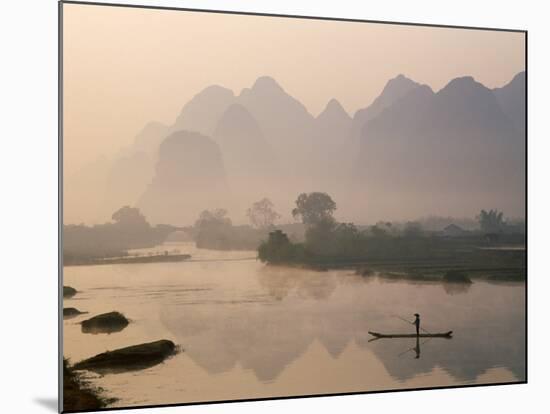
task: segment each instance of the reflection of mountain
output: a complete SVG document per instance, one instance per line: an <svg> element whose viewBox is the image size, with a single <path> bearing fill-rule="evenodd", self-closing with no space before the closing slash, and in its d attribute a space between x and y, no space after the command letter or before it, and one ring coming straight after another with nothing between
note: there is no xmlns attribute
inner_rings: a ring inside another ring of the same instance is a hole
<svg viewBox="0 0 550 414"><path fill-rule="evenodd" d="M420 359L414 359L414 354L405 355L398 357L402 352L414 346L414 339L400 341L396 340L381 340L373 342L368 345L382 362L391 376L402 381L410 379L419 374L428 373L437 367L441 367L456 380L462 382L471 382L491 368L505 366L518 378L525 378L525 367L523 362L525 353L524 340L524 315L519 313L515 315L509 314L510 319L505 321L492 310L490 315L483 317L477 327L472 328L471 321L465 320L462 324L453 320L454 338L449 340L443 339L421 340L422 355ZM368 346L364 341L360 346Z"/></svg>
<svg viewBox="0 0 550 414"><path fill-rule="evenodd" d="M186 322L166 317L163 321L175 334L181 337L184 344L186 354L199 365L212 374L219 374L234 368L237 363L244 368L253 370L258 379L265 382L273 380L282 372L284 368L307 349L311 336L304 333L298 325L291 323L292 315L284 313L267 310L267 314L257 315L255 310L233 305L224 306L218 304L218 311L214 314L210 312L197 312L194 308L192 318L197 325L202 327L202 331L198 335L192 336L185 335ZM279 329L286 327L283 335ZM222 318L214 316L225 314Z"/></svg>
<svg viewBox="0 0 550 414"><path fill-rule="evenodd" d="M471 288L471 284L467 283L456 283L451 282L447 283L443 283L443 288L448 295L456 295L463 294L467 293L470 289Z"/></svg>
<svg viewBox="0 0 550 414"><path fill-rule="evenodd" d="M418 310L422 317L424 328L432 332L449 329L454 331L453 339L437 339L421 340L422 354L420 359L414 359L414 353L398 355L415 345L415 339L379 340L368 343L369 336L356 340L361 347L369 347L383 363L390 375L395 378L404 381L422 373L428 373L437 367L442 368L456 380L462 382L474 381L477 377L493 367L507 367L518 378L525 378L524 358L525 352L525 320L522 289L517 290L515 285L501 285L502 289L495 292L488 283L479 282L472 285L468 294L452 296L444 296L436 294L437 285L421 284L423 292L422 296L409 296L410 312L400 312L406 315ZM397 318L390 318L389 320L376 322L376 330L382 330L403 332L410 328ZM438 300L429 304L425 297L436 295ZM397 301L397 297L390 294L387 298L388 302ZM388 309L388 314L394 314L395 310ZM396 290L396 295L402 295Z"/></svg>
<svg viewBox="0 0 550 414"><path fill-rule="evenodd" d="M442 368L456 381L462 383L474 380L489 369L495 367L507 367L519 378L524 378L524 323L522 290L513 285L494 286L484 283L475 283L467 294L448 296L438 284L385 283L378 281L365 282L363 278L336 272L315 273L296 269L263 268L258 275L259 291L250 284L238 293L229 285L211 292L212 297L192 298L192 307L178 305L164 307L161 321L185 348L186 355L211 374L219 374L233 369L238 365L253 371L260 381L267 382L275 380L286 367L302 357L316 340L324 346L331 357L337 359L347 352L372 352L393 378L402 381ZM414 346L414 339L369 341L368 329L405 332L414 330L392 315L397 313L407 316L415 311L421 312L426 329L454 329L455 335L452 340L434 339L422 344L421 359L414 359L414 353L398 355Z"/></svg>
<svg viewBox="0 0 550 414"><path fill-rule="evenodd" d="M196 132L179 131L172 134L161 143L159 150L159 154L154 177L137 204L149 220L155 223L166 222L173 224L185 224L193 221L206 206L219 206L226 202L228 197L223 163L218 145L209 138Z"/></svg>

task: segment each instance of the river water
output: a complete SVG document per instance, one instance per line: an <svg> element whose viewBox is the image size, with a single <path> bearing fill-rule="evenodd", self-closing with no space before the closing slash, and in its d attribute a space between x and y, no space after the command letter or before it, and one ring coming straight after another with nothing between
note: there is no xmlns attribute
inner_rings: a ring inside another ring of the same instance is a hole
<svg viewBox="0 0 550 414"><path fill-rule="evenodd" d="M64 307L74 307L90 313L64 321L64 355L74 362L108 350L161 339L170 339L181 347L181 351L163 363L145 370L103 375L85 373L92 384L104 388L104 396L118 399L112 406L146 405L368 391L469 384L518 382L525 380L525 284L476 281L470 286L364 278L346 270L319 272L297 269L268 267L255 259L255 252L222 252L197 249L191 244L170 244L151 251L177 249L194 257L187 262L64 267L64 284L76 288L80 293L64 302ZM132 323L121 332L110 334L83 334L78 322L95 315L113 310L121 311ZM415 339L383 339L372 341L368 331L410 333L415 329L397 317L412 319L415 312L421 313L423 327L430 332L455 331L452 339L422 339L417 346Z"/></svg>

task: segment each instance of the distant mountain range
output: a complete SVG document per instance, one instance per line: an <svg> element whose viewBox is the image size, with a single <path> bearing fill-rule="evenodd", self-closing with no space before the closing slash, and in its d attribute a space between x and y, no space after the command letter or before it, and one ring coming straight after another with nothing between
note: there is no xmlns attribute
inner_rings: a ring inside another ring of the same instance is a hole
<svg viewBox="0 0 550 414"><path fill-rule="evenodd" d="M190 224L202 209L224 207L243 215L245 207L257 199L267 196L283 209L288 210L299 192L318 190L334 194L341 213L349 220L364 222L383 216L390 219L407 204L417 215L438 214L465 216L467 212L481 208L497 207L518 216L523 215L525 155L525 73L521 72L503 87L491 90L469 77L455 78L437 92L402 75L389 80L379 96L368 106L358 110L352 118L336 99L332 99L317 117L312 116L303 104L289 94L272 78L264 76L237 95L222 86L209 86L186 103L172 125L150 122L136 137L132 146L121 151L106 172L105 198L113 210L125 204L138 205L153 222Z"/></svg>
<svg viewBox="0 0 550 414"><path fill-rule="evenodd" d="M454 204L456 215L462 209L468 210L473 198L480 205L494 205L509 211L522 211L524 200L525 145L523 132L513 120L521 118L522 109L516 104L515 94L508 91L517 86L514 82L502 88L496 93L469 77L461 77L453 80L436 94L426 85L418 85L363 125L360 136L360 145L352 178L369 189L369 207L375 209L389 208L386 204L388 200L401 204L406 203L420 212L435 207L440 212L446 212ZM385 193L394 193L398 197L384 198ZM504 105L496 98L500 95ZM509 114L505 112L504 107L508 108Z"/></svg>

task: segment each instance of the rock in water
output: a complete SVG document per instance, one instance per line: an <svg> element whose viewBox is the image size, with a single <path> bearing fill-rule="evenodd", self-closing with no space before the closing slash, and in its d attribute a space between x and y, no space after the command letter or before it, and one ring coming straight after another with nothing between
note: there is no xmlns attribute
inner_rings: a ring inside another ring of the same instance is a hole
<svg viewBox="0 0 550 414"><path fill-rule="evenodd" d="M77 294L77 290L69 286L63 286L63 297L66 298L70 298Z"/></svg>
<svg viewBox="0 0 550 414"><path fill-rule="evenodd" d="M124 315L119 312L114 311L107 313L101 314L86 320L81 323L82 328L82 332L87 333L91 333L95 334L100 333L109 333L118 332L125 328L129 323L128 319Z"/></svg>
<svg viewBox="0 0 550 414"><path fill-rule="evenodd" d="M63 315L64 319L72 318L82 314L88 313L86 312L82 312L75 308L71 307L67 308L63 308Z"/></svg>
<svg viewBox="0 0 550 414"><path fill-rule="evenodd" d="M74 365L74 369L79 370L83 369L103 373L113 373L144 369L158 364L175 352L176 348L175 344L169 340L160 340L154 342L131 346L112 351L108 351L82 361Z"/></svg>

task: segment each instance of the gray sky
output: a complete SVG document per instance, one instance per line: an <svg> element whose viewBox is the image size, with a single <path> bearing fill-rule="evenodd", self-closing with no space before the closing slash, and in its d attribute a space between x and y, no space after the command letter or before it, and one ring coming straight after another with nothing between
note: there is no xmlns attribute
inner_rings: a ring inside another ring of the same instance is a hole
<svg viewBox="0 0 550 414"><path fill-rule="evenodd" d="M516 33L359 23L139 9L64 4L64 161L67 174L102 155L110 155L132 141L137 132L150 120L172 123L183 105L207 85L218 84L230 88L238 94L242 88L251 86L257 77L267 75L274 77L286 91L301 101L316 116L331 98L337 98L350 114L372 102L388 80L401 73L438 91L453 77L469 75L489 87L502 86L524 67L524 34Z"/></svg>

